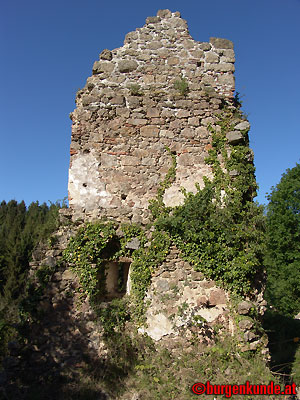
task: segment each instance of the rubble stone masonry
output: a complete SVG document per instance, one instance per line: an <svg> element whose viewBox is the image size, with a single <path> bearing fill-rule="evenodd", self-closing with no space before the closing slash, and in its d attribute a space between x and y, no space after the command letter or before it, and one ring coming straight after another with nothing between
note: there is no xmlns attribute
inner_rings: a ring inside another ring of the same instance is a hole
<svg viewBox="0 0 300 400"><path fill-rule="evenodd" d="M164 201L169 207L183 203L182 187L195 193L195 183L203 184L203 176L211 176L211 171L204 161L210 147L211 136L207 125L214 125L223 105L232 101L234 92L234 66L235 58L232 41L212 37L209 43L195 41L189 34L186 21L180 17L180 13L160 9L155 17L148 17L144 26L126 35L123 47L111 51L106 49L101 52L99 60L94 63L92 76L88 78L85 87L77 93L75 111L71 113L72 124L71 156L69 174L69 203L75 218L82 217L86 219L104 216L123 222L147 223L149 215L148 201L155 197L159 184L164 178L172 162L167 146L176 156L177 165L175 182L165 192Z"/></svg>

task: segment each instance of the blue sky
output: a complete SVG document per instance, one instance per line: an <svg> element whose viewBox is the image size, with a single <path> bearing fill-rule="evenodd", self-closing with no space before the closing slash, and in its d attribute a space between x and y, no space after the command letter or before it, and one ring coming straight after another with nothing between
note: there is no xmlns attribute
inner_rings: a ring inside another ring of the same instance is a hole
<svg viewBox="0 0 300 400"><path fill-rule="evenodd" d="M242 94L243 108L251 123L250 144L254 151L257 181L260 187L258 202L265 203L265 195L272 185L276 185L285 169L294 167L300 158L299 112L300 76L300 0L214 0L158 1L144 2L132 0L125 1L65 0L9 0L0 5L0 78L1 82L0 105L1 120L0 127L0 200L24 199L27 205L33 201L54 201L67 197L67 188L71 126L69 115L75 107L75 92L85 84L87 77L91 75L92 65L104 48L111 49L122 46L125 34L144 25L147 16L156 15L157 10L167 8L173 11L179 11L188 22L190 33L195 40L208 41L211 36L227 38L234 42L236 55L236 89Z"/></svg>

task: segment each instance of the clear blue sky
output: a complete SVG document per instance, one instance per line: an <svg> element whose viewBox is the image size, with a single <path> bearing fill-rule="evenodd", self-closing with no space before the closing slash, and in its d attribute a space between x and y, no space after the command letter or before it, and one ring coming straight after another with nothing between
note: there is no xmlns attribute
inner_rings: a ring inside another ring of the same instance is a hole
<svg viewBox="0 0 300 400"><path fill-rule="evenodd" d="M75 92L84 85L87 77L91 75L92 65L104 48L112 49L122 46L125 34L144 25L147 16L155 15L158 9L168 8L172 11L180 11L183 18L187 20L191 34L195 40L208 41L210 36L227 38L234 42L236 55L236 88L243 96L243 108L251 122L250 145L254 149L257 180L260 187L258 202L265 202L265 193L279 181L282 173L299 162L300 146L300 0L178 0L145 2L133 0L124 1L66 0L11 0L0 3L0 78L1 82L0 105L0 177L1 181L0 200L24 199L27 205L33 201L54 201L67 196L67 188L71 123L68 116L75 106Z"/></svg>

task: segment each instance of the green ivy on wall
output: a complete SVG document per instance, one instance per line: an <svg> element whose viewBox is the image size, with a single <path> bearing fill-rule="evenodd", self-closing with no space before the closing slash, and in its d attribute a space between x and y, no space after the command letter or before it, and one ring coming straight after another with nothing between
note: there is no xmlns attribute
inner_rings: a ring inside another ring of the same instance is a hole
<svg viewBox="0 0 300 400"><path fill-rule="evenodd" d="M154 219L158 218L162 213L164 214L170 212L172 208L170 207L165 207L163 200L164 195L166 190L170 187L175 180L176 176L176 168L177 166L176 155L172 153L170 149L166 146L166 150L169 154L171 156L172 162L171 166L168 171L163 181L160 182L156 197L156 198L149 200L149 209L151 212Z"/></svg>
<svg viewBox="0 0 300 400"><path fill-rule="evenodd" d="M147 290L151 282L151 276L156 266L162 263L168 253L170 244L170 239L168 235L162 232L156 231L152 232L151 236L148 241L144 230L139 226L132 224L121 224L122 237L117 237L116 226L112 223L99 222L94 224L89 223L79 229L76 235L70 239L68 246L64 253L64 259L70 266L79 279L80 286L80 290L83 296L89 296L91 303L95 306L106 292L106 261L111 260L118 261L119 257L128 256L132 258L130 279L132 286L131 292L133 316L137 322L142 320L144 313L144 298ZM141 246L135 250L130 250L125 245L134 238L138 238Z"/></svg>
<svg viewBox="0 0 300 400"><path fill-rule="evenodd" d="M151 240L148 247L142 248L142 247L134 252L132 256L133 260L131 266L132 297L134 298L136 319L142 322L145 308L144 299L146 292L150 285L152 273L154 272L156 267L164 261L169 251L171 240L167 233L156 230L152 234Z"/></svg>
<svg viewBox="0 0 300 400"><path fill-rule="evenodd" d="M88 295L91 301L94 302L101 294L105 294L105 265L103 261L108 258L104 253L113 240L116 236L115 227L112 223L94 223L96 224L89 223L82 227L81 227L75 236L70 239L68 246L64 253L64 259L79 278L80 288L83 295Z"/></svg>
<svg viewBox="0 0 300 400"><path fill-rule="evenodd" d="M130 267L132 314L136 321L142 322L146 306L144 300L146 292L150 285L155 268L165 260L172 242L178 246L184 259L193 265L195 270L203 272L207 278L213 279L234 293L241 295L250 294L257 276L262 269L263 241L264 229L262 209L253 202L256 191L256 185L251 151L248 146L247 129L243 133L245 141L241 144L229 145L226 136L238 122L236 112L225 107L220 117L216 127L209 127L212 135L212 147L205 162L212 168L215 177L211 180L204 178L205 187L201 190L198 184L196 194L183 192L185 199L184 204L176 207L165 207L163 200L164 193L176 179L176 155L166 148L172 159L172 165L159 187L156 198L150 201L149 208L153 216L152 230L148 231L134 224L121 224L121 235L115 231L117 226L110 222L90 223L79 229L77 235L71 239L63 257L70 264L77 275L84 295L89 295L93 301L99 299L105 292L105 260L117 260L123 256L129 256L133 260ZM138 238L140 244L138 249L134 250L127 248L127 243L134 238Z"/></svg>
<svg viewBox="0 0 300 400"><path fill-rule="evenodd" d="M184 204L170 209L160 203L153 214L156 228L161 231L167 232L181 251L183 258L192 264L196 270L204 273L207 278L213 279L233 292L243 295L248 294L252 288L258 273L262 270L264 223L262 209L253 202L253 198L256 194L256 184L251 151L248 146L247 130L243 131L244 139L244 144L229 145L225 135L237 125L236 116L230 109L224 109L217 124L217 129L209 128L212 134L212 147L205 162L211 167L215 177L211 180L204 178L205 185L203 189L198 186L195 194L182 190L185 197Z"/></svg>

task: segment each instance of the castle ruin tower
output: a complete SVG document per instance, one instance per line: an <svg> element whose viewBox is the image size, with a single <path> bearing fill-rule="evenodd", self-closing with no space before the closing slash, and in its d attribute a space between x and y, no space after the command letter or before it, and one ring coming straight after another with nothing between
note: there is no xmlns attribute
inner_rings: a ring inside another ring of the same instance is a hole
<svg viewBox="0 0 300 400"><path fill-rule="evenodd" d="M177 157L176 179L164 194L164 203L170 207L183 203L182 186L188 191L196 192L195 182L203 186L203 176L211 176L210 167L204 162L211 144L211 135L207 126L214 126L224 103L232 103L234 91L234 63L235 59L232 41L212 37L209 42L197 42L190 36L186 21L180 17L180 13L160 9L155 17L148 17L144 26L126 35L123 47L111 51L106 49L101 52L99 60L94 63L92 76L88 78L85 87L76 94L76 110L71 114L72 124L71 156L69 174L69 203L74 215L85 219L105 216L120 221L147 222L149 216L148 201L155 197L160 183L166 175L172 163L169 150Z"/></svg>

